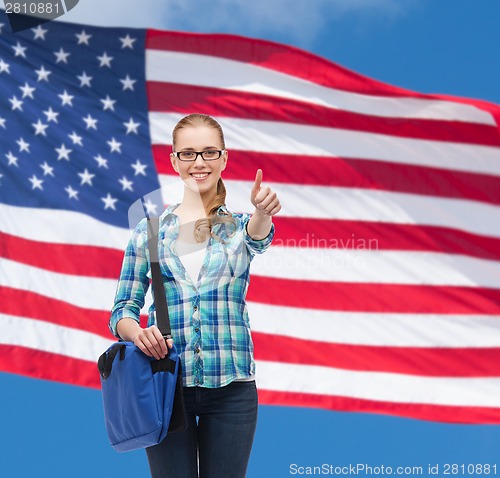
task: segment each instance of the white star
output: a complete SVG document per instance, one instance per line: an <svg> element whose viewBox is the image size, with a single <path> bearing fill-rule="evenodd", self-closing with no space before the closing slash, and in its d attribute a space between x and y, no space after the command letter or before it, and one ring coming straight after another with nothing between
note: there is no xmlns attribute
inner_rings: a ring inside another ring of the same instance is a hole
<svg viewBox="0 0 500 478"><path fill-rule="evenodd" d="M61 98L62 102L62 106L68 104L71 106L73 106L72 101L74 97L74 96L68 94L66 90L64 90L64 92L65 93L57 95Z"/></svg>
<svg viewBox="0 0 500 478"><path fill-rule="evenodd" d="M107 164L108 160L104 158L100 155L96 156L93 158L97 161L99 169L101 167L108 169L109 169Z"/></svg>
<svg viewBox="0 0 500 478"><path fill-rule="evenodd" d="M131 165L131 167L135 170L135 174L136 176L140 174L146 176L145 170L147 167L147 165L143 164L137 159L136 163Z"/></svg>
<svg viewBox="0 0 500 478"><path fill-rule="evenodd" d="M4 155L7 157L8 161L8 166L9 166L13 165L18 166L17 162L18 160L18 158L13 155L11 151Z"/></svg>
<svg viewBox="0 0 500 478"><path fill-rule="evenodd" d="M14 96L8 100L11 102L12 106L11 110L13 111L17 109L18 109L21 111L23 111L22 107L23 103L22 101L18 100L16 96Z"/></svg>
<svg viewBox="0 0 500 478"><path fill-rule="evenodd" d="M6 121L4 118L0 117L0 127L4 128L5 129L6 129L5 125Z"/></svg>
<svg viewBox="0 0 500 478"><path fill-rule="evenodd" d="M46 124L43 124L39 118L37 123L33 123L32 125L35 129L35 136L39 135L40 134L44 136L46 136L46 132L45 131L48 127L50 125Z"/></svg>
<svg viewBox="0 0 500 478"><path fill-rule="evenodd" d="M64 144L62 144L60 148L55 148L55 150L58 154L58 158L56 159L60 160L64 159L65 160L70 161L69 154L73 151L71 150L66 148Z"/></svg>
<svg viewBox="0 0 500 478"><path fill-rule="evenodd" d="M78 191L74 190L71 186L68 186L65 190L68 194L69 195L69 199L74 199L78 200Z"/></svg>
<svg viewBox="0 0 500 478"><path fill-rule="evenodd" d="M10 69L9 71L10 66L7 62L6 64L1 58L0 61L0 73L3 73L5 71L10 74Z"/></svg>
<svg viewBox="0 0 500 478"><path fill-rule="evenodd" d="M127 75L125 79L121 79L119 80L123 85L123 91L129 89L133 91L134 91L134 85L137 80L133 80Z"/></svg>
<svg viewBox="0 0 500 478"><path fill-rule="evenodd" d="M122 49L124 48L128 48L133 49L133 44L136 40L136 39L129 36L129 34L127 34L127 36L119 39L122 43Z"/></svg>
<svg viewBox="0 0 500 478"><path fill-rule="evenodd" d="M156 215L157 213L157 209L158 205L154 203L148 198L145 202L144 204L146 208L147 213L150 214Z"/></svg>
<svg viewBox="0 0 500 478"><path fill-rule="evenodd" d="M103 110L105 111L108 109L112 109L110 110L114 111L114 105L116 102L116 100L112 100L108 94L105 99L100 99L100 100L103 104Z"/></svg>
<svg viewBox="0 0 500 478"><path fill-rule="evenodd" d="M117 201L117 199L110 197L112 196L108 193L106 197L100 199L104 202L105 206L104 208L107 209L112 208L110 209L116 210L115 204Z"/></svg>
<svg viewBox="0 0 500 478"><path fill-rule="evenodd" d="M66 64L68 63L67 59L70 55L70 53L64 51L62 46L58 52L53 52L57 59L56 60L56 64L62 62Z"/></svg>
<svg viewBox="0 0 500 478"><path fill-rule="evenodd" d="M148 198L145 202L144 205L146 208L146 210L147 214L157 215L157 209L158 205L154 203Z"/></svg>
<svg viewBox="0 0 500 478"><path fill-rule="evenodd" d="M10 74L10 69L9 71L10 65L4 62L3 59L0 59L0 73L6 72Z"/></svg>
<svg viewBox="0 0 500 478"><path fill-rule="evenodd" d="M122 186L122 189L123 191L128 190L133 191L132 184L133 186L133 182L128 180L124 175L119 181Z"/></svg>
<svg viewBox="0 0 500 478"><path fill-rule="evenodd" d="M83 44L87 44L85 45L89 46L89 42L88 41L92 36L93 35L86 34L85 30L81 30L83 31L79 34L75 34L75 35L78 39L78 45Z"/></svg>
<svg viewBox="0 0 500 478"><path fill-rule="evenodd" d="M95 130L97 130L96 123L97 125L98 120L94 118L93 119L89 113L86 118L82 118L83 120L86 124L86 129L90 129L91 128Z"/></svg>
<svg viewBox="0 0 500 478"><path fill-rule="evenodd" d="M36 39L40 38L43 40L45 40L45 34L49 31L45 29L44 30L40 24L38 27L30 29L35 33L34 39Z"/></svg>
<svg viewBox="0 0 500 478"><path fill-rule="evenodd" d="M140 123L135 123L132 118L130 118L128 123L123 123L126 128L127 128L126 134L133 133L138 134L137 128L139 127Z"/></svg>
<svg viewBox="0 0 500 478"><path fill-rule="evenodd" d="M30 153L29 148L30 144L24 141L24 140L21 136L19 140L16 140L16 142L19 146L19 152L23 152L24 151Z"/></svg>
<svg viewBox="0 0 500 478"><path fill-rule="evenodd" d="M73 144L78 144L79 146L83 146L82 139L82 137L78 135L77 135L75 131L73 131L72 134L68 135L68 137L72 140Z"/></svg>
<svg viewBox="0 0 500 478"><path fill-rule="evenodd" d="M29 180L32 184L32 190L37 189L43 190L42 183L43 185L43 180L37 178L36 175L33 175Z"/></svg>
<svg viewBox="0 0 500 478"><path fill-rule="evenodd" d="M53 111L51 107L50 106L48 110L43 112L47 117L47 121L52 121L56 123L58 123L57 117L60 113Z"/></svg>
<svg viewBox="0 0 500 478"><path fill-rule="evenodd" d="M44 172L44 176L47 175L54 176L54 174L53 172L54 168L48 165L46 161L44 163L40 165Z"/></svg>
<svg viewBox="0 0 500 478"><path fill-rule="evenodd" d="M92 186L92 180L95 176L95 174L90 174L88 170L86 168L83 173L78 173L78 177L79 175L81 179L81 185L87 184L91 186Z"/></svg>
<svg viewBox="0 0 500 478"><path fill-rule="evenodd" d="M17 44L14 46L11 47L14 49L14 57L21 56L24 58L26 58L25 50L26 52L27 48L22 46L21 46L21 45L18 41Z"/></svg>
<svg viewBox="0 0 500 478"><path fill-rule="evenodd" d="M24 99L27 95L28 96L32 99L34 98L33 96L33 92L36 91L36 88L32 87L29 86L27 82L26 81L24 86L19 86L19 87L23 93L23 97Z"/></svg>
<svg viewBox="0 0 500 478"><path fill-rule="evenodd" d="M101 61L99 66L102 67L104 66L111 67L111 62L113 59L113 57L109 57L107 54L107 52L104 52L102 56L96 58Z"/></svg>
<svg viewBox="0 0 500 478"><path fill-rule="evenodd" d="M35 70L35 74L36 72L38 76L37 82L43 81L47 81L48 83L48 78L49 76L52 72L48 70L45 70L43 64L39 70Z"/></svg>
<svg viewBox="0 0 500 478"><path fill-rule="evenodd" d="M110 147L111 152L115 152L116 151L120 153L121 153L121 147L122 143L116 141L114 137L110 140L112 141L107 141L107 143Z"/></svg>
<svg viewBox="0 0 500 478"><path fill-rule="evenodd" d="M90 83L93 78L93 77L87 75L85 71L83 71L82 75L76 77L80 80L80 87L86 86L91 87L91 83Z"/></svg>

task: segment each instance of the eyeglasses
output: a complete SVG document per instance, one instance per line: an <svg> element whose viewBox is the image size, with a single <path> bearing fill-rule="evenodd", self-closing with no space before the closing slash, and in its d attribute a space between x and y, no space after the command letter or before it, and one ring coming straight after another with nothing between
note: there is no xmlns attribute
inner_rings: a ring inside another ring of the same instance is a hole
<svg viewBox="0 0 500 478"><path fill-rule="evenodd" d="M195 162L199 154L204 161L211 161L219 159L226 150L206 150L201 152L191 151L184 151L176 152L172 153L175 154L179 160L189 162Z"/></svg>

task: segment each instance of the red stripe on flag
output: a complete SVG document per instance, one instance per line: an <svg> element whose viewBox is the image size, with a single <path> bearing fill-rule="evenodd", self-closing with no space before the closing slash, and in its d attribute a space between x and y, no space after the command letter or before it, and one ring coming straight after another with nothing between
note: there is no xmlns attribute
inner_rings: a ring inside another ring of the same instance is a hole
<svg viewBox="0 0 500 478"><path fill-rule="evenodd" d="M493 238L444 227L364 221L328 219L317 219L276 216L273 220L276 228L276 233L273 242L273 246L295 247L306 248L310 247L352 250L387 250L410 251L426 251L458 254L490 260L500 260L500 238Z"/></svg>
<svg viewBox="0 0 500 478"><path fill-rule="evenodd" d="M119 275L124 252L115 249L100 247L40 242L8 234L0 231L0 257L47 270L66 274L84 276L116 279Z"/></svg>
<svg viewBox="0 0 500 478"><path fill-rule="evenodd" d="M108 328L108 324L111 313L110 311L106 311L82 308L69 303L29 291L0 286L0 296L2 299L0 302L0 313L20 317L39 320L96 334L111 340L114 338ZM147 323L147 314L140 314L141 326L146 327Z"/></svg>
<svg viewBox="0 0 500 478"><path fill-rule="evenodd" d="M149 81L147 85L149 109L155 112L174 112L186 115L194 111L202 111L206 114L218 117L235 117L239 119L280 122L341 129L417 139L495 146L500 146L500 138L496 127L488 125L452 121L410 118L383 118L350 112L290 99L223 89L165 82Z"/></svg>
<svg viewBox="0 0 500 478"><path fill-rule="evenodd" d="M253 274L248 293L247 300L261 303L308 309L361 312L400 313L413 313L493 315L500 315L500 290L476 287L442 286L426 286L386 284L349 283L276 279Z"/></svg>
<svg viewBox="0 0 500 478"><path fill-rule="evenodd" d="M100 388L100 382L97 364L88 361L42 351L41 350L9 345L0 345L0 370L39 379L50 380L63 383L94 388Z"/></svg>
<svg viewBox="0 0 500 478"><path fill-rule="evenodd" d="M315 156L271 154L265 154L248 151L230 150L228 165L223 174L223 179L254 181L256 169L261 168L265 173L264 181L278 183L367 189L406 193L455 199L470 199L500 206L500 188L498 188L498 177L483 174L435 168L361 159ZM154 145L153 150L155 161L159 174L174 175L169 156L172 150L172 145Z"/></svg>
<svg viewBox="0 0 500 478"><path fill-rule="evenodd" d="M93 333L108 338L112 340L113 338L108 328L108 323L111 312L81 308L63 301L41 295L33 292L0 286L0 296L2 299L0 302L0 313L18 317L22 317L39 320L59 325L73 328Z"/></svg>
<svg viewBox="0 0 500 478"><path fill-rule="evenodd" d="M264 405L272 405L323 408L337 411L360 412L367 413L386 414L424 420L470 424L500 424L500 408L455 406L435 405L412 403L388 402L361 399L349 397L287 392L259 389L259 404Z"/></svg>
<svg viewBox="0 0 500 478"><path fill-rule="evenodd" d="M163 31L148 29L146 37L146 49L170 51L212 56L260 66L266 68L304 79L309 82L333 88L372 95L389 96L405 96L417 98L424 98L428 96L379 82L359 74L335 64L326 59L291 46L258 39L225 34L203 34Z"/></svg>
<svg viewBox="0 0 500 478"><path fill-rule="evenodd" d="M447 377L500 377L500 348L451 348L441 347L375 346L343 344L260 333L254 331L252 335L255 346L255 355L257 360L329 367L350 370L396 373L420 376Z"/></svg>

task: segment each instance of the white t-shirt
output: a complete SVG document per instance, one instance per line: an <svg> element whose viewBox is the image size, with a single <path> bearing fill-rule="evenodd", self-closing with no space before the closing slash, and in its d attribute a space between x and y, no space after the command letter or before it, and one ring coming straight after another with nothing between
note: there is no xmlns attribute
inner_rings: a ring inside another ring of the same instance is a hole
<svg viewBox="0 0 500 478"><path fill-rule="evenodd" d="M176 246L177 253L193 283L197 284L198 278L205 256L208 239L200 243L195 243L187 242L177 239Z"/></svg>

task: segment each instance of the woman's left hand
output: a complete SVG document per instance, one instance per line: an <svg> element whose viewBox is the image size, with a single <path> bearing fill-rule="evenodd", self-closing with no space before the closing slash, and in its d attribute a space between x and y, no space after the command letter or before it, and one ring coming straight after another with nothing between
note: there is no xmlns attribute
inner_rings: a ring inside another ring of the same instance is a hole
<svg viewBox="0 0 500 478"><path fill-rule="evenodd" d="M261 187L263 174L261 169L258 169L256 175L255 181L251 191L251 203L253 204L257 211L264 215L272 216L278 213L282 209L276 193L269 186Z"/></svg>

